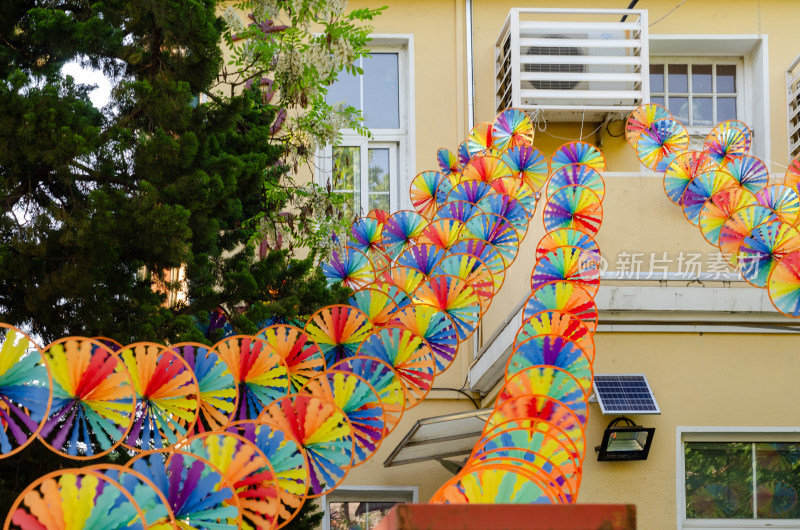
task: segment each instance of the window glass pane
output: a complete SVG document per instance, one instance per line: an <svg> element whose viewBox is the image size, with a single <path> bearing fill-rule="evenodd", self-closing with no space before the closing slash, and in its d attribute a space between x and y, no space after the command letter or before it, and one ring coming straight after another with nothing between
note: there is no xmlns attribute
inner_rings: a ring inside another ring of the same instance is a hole
<svg viewBox="0 0 800 530"><path fill-rule="evenodd" d="M367 524L366 503L354 502L329 502L330 526L331 530L368 530Z"/></svg>
<svg viewBox="0 0 800 530"><path fill-rule="evenodd" d="M798 491L800 487L800 443L756 443L756 465L757 497L756 502L758 518L776 519L795 518L800 518L800 507L798 503Z"/></svg>
<svg viewBox="0 0 800 530"><path fill-rule="evenodd" d="M367 507L368 513L367 517L368 523L368 530L374 529L388 513L392 507L399 503L396 502L368 502Z"/></svg>
<svg viewBox="0 0 800 530"><path fill-rule="evenodd" d="M668 109L675 117L685 125L689 125L688 101L689 103L688 97L673 97L669 97Z"/></svg>
<svg viewBox="0 0 800 530"><path fill-rule="evenodd" d="M716 92L719 93L728 93L726 94L736 93L736 65L716 65Z"/></svg>
<svg viewBox="0 0 800 530"><path fill-rule="evenodd" d="M668 72L668 86L667 88L670 93L688 93L688 66L685 64L671 64L667 66Z"/></svg>
<svg viewBox="0 0 800 530"><path fill-rule="evenodd" d="M650 67L650 86L651 92L658 93L664 93L664 65L656 64L651 64Z"/></svg>
<svg viewBox="0 0 800 530"><path fill-rule="evenodd" d="M650 100L652 104L653 103L658 104L662 106L665 106L664 97L655 97L651 96Z"/></svg>
<svg viewBox="0 0 800 530"><path fill-rule="evenodd" d="M693 93L703 93L708 94L712 93L712 65L692 65L692 89Z"/></svg>
<svg viewBox="0 0 800 530"><path fill-rule="evenodd" d="M332 180L331 184L333 192L347 195L348 197L345 207L345 215L350 216L361 211L360 204L361 158L360 148L355 146L344 146L333 148Z"/></svg>
<svg viewBox="0 0 800 530"><path fill-rule="evenodd" d="M399 128L399 88L398 53L376 53L371 56L363 59L364 79L364 125L368 128Z"/></svg>
<svg viewBox="0 0 800 530"><path fill-rule="evenodd" d="M693 116L692 121L692 125L699 126L709 126L713 125L713 101L711 97L693 97L692 102L692 110Z"/></svg>
<svg viewBox="0 0 800 530"><path fill-rule="evenodd" d="M720 122L728 120L737 119L736 104L736 98L732 97L717 97L717 122Z"/></svg>
<svg viewBox="0 0 800 530"><path fill-rule="evenodd" d="M370 193L375 192L390 192L390 152L389 148L371 148L368 150L369 188Z"/></svg>
<svg viewBox="0 0 800 530"><path fill-rule="evenodd" d="M337 81L328 88L328 92L326 98L326 102L332 105L342 104L345 108L351 106L357 109L361 110L360 99L360 76L352 75L344 71L339 74Z"/></svg>
<svg viewBox="0 0 800 530"><path fill-rule="evenodd" d="M689 519L725 518L753 518L752 493L752 443L691 442L685 444L686 492L686 514Z"/></svg>

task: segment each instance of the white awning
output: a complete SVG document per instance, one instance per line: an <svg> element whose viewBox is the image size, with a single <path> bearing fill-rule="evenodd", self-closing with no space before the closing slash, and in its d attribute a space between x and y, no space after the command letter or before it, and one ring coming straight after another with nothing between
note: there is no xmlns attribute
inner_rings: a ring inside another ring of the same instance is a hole
<svg viewBox="0 0 800 530"><path fill-rule="evenodd" d="M384 463L384 467L388 467L425 461L442 459L470 454L481 435L486 421L494 409L481 409L474 411L428 418L418 420L395 448Z"/></svg>

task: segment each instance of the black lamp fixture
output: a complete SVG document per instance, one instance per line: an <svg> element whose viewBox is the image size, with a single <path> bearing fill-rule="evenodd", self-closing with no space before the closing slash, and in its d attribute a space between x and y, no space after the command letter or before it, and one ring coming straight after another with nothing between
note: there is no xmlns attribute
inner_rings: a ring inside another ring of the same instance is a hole
<svg viewBox="0 0 800 530"><path fill-rule="evenodd" d="M601 445L594 448L598 453L598 461L622 461L647 460L655 429L637 426L633 421L625 417L620 417L611 421L605 430ZM625 426L616 426L621 422L625 422Z"/></svg>

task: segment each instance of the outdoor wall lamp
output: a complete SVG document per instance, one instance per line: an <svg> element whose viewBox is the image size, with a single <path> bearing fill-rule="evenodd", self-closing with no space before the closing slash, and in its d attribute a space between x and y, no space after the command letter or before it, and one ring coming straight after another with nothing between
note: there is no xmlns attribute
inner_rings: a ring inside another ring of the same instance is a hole
<svg viewBox="0 0 800 530"><path fill-rule="evenodd" d="M598 453L598 461L622 461L647 460L655 429L637 426L633 421L625 417L620 417L611 421L605 430L601 445L594 448ZM616 426L620 422L626 422L625 426Z"/></svg>

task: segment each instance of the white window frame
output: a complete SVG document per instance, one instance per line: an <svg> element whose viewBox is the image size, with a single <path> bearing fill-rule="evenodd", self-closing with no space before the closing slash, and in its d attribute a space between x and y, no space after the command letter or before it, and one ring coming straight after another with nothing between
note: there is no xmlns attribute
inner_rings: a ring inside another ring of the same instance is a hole
<svg viewBox="0 0 800 530"><path fill-rule="evenodd" d="M688 91L677 96L691 99L694 95L692 88L691 70L694 64L711 65L714 70L717 65L734 65L736 69L736 119L747 123L742 118L745 112L744 97L744 61L742 56L651 56L649 65L663 65L667 66L675 64L687 65L688 69L687 75ZM707 126L687 125L687 130L691 136L700 136L705 138L717 123ZM665 67L664 78L665 88L669 88L667 84L668 71ZM677 92L667 91L663 93L665 97L674 96ZM716 90L711 90L712 97L715 101L718 94ZM709 97L709 93L705 93L697 97ZM651 100L654 93L651 83ZM652 76L652 69L649 74Z"/></svg>
<svg viewBox="0 0 800 530"><path fill-rule="evenodd" d="M684 442L800 442L800 427L714 427L678 426L676 430L676 478L677 524L678 530L725 529L729 530L777 528L798 528L800 519L686 519L685 462Z"/></svg>
<svg viewBox="0 0 800 530"><path fill-rule="evenodd" d="M414 503L418 502L418 486L342 486L321 497L321 504L324 514L322 522L322 530L330 530L330 520L329 503L334 502L391 502Z"/></svg>
<svg viewBox="0 0 800 530"><path fill-rule="evenodd" d="M361 148L362 186L368 185L367 158L367 148L374 147L396 146L396 157L390 157L390 168L395 170L394 177L390 185L390 207L393 211L412 208L408 192L415 167L414 73L413 62L414 51L412 34L378 34L372 35L369 48L371 53L398 53L399 111L399 128L394 129L378 128L369 129L373 138L368 139L358 135L354 129L342 129L340 146L356 146ZM316 182L324 186L332 179L332 145L318 150L316 158ZM358 215L368 214L367 187L362 187L361 211ZM343 73L339 75L350 75Z"/></svg>
<svg viewBox="0 0 800 530"><path fill-rule="evenodd" d="M765 160L771 159L770 130L770 107L772 103L768 97L770 77L768 55L768 36L764 34L719 35L707 34L684 35L674 34L651 34L649 36L649 58L651 62L658 62L664 59L708 58L712 60L736 57L742 59L742 71L737 74L737 95L741 100L741 108L737 108L738 120L747 124L753 130L753 143L750 154ZM695 142L702 144L700 137L695 135ZM649 92L646 99L649 103Z"/></svg>

